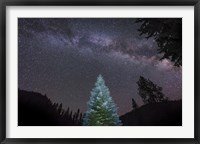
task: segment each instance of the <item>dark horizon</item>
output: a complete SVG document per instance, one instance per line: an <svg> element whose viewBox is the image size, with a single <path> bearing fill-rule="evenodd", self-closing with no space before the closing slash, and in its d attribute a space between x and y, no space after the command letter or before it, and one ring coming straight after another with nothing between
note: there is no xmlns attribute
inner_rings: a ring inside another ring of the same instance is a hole
<svg viewBox="0 0 200 144"><path fill-rule="evenodd" d="M78 108L84 113L86 110L88 101L90 96L90 92L93 88L99 74L103 75L105 81L110 91L110 94L119 108L118 110L119 116L132 110L131 100L133 97L139 105L143 104L138 92L136 83L140 76L144 76L163 88L163 93L171 100L175 100L182 99L182 67L176 67L170 60L166 59L160 60L161 56L157 51L158 46L153 38L146 39L145 36L140 36L138 30L140 24L135 23L135 19L131 18L80 18L68 18L64 19L56 18L18 18L18 54L19 88L23 90L38 92L42 94L46 94L54 103L62 103L64 108L70 107L75 112Z"/></svg>

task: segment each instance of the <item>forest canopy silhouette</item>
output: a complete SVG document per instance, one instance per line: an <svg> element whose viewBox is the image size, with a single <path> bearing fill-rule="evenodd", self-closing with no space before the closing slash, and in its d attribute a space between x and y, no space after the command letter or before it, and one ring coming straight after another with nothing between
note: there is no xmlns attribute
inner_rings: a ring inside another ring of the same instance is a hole
<svg viewBox="0 0 200 144"><path fill-rule="evenodd" d="M138 30L140 33L140 35L146 35L146 37L147 39L151 37L153 37L157 43L158 47L158 53L163 53L163 55L161 59L165 59L165 58L169 59L173 62L175 66L182 66L182 19L170 18L165 18L161 19L157 18L141 18L136 20L136 23L141 23L141 25L139 29Z"/></svg>

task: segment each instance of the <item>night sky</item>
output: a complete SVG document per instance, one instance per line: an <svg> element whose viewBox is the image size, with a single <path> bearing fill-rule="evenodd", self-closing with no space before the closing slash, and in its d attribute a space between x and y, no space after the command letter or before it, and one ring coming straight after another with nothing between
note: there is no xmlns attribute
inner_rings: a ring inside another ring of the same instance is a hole
<svg viewBox="0 0 200 144"><path fill-rule="evenodd" d="M127 18L119 19L101 18L79 18L53 19L40 18L36 19L28 18L18 18L18 77L19 88L25 90L37 92L47 95L53 102L62 103L65 109L69 106L75 112L78 108L84 113L87 107L86 103L89 99L91 91L98 75L101 74L110 90L111 96L119 108L117 113L120 115L132 110L131 105L131 98L134 98L139 105L143 104L141 99L137 93L137 82L140 75L149 79L163 88L163 93L171 100L181 99L182 95L182 67L174 67L172 62L168 60L158 60L161 56L156 52L157 45L153 38L146 39L145 36L140 36L138 30L140 23L135 23L135 19Z"/></svg>

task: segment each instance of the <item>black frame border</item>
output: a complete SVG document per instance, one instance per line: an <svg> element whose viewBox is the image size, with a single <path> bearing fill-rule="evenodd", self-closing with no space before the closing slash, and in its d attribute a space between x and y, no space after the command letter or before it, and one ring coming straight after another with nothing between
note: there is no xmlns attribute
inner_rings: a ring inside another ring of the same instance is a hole
<svg viewBox="0 0 200 144"><path fill-rule="evenodd" d="M75 144L83 143L94 144L92 143L98 144L102 143L107 144L148 144L158 144L156 143L163 144L200 144L200 107L199 88L200 76L199 78L200 67L198 62L200 62L200 53L199 49L200 43L200 0L0 0L0 142L6 144L24 144L28 143L47 144L62 144L60 143ZM195 78L194 87L195 96L194 99L194 128L195 126L194 134L194 138L124 138L126 139L120 138L117 139L113 138L107 138L109 139L103 138L76 138L78 139L70 138L49 138L51 139L45 138L6 138L6 6L194 6L194 43L195 47L194 52L195 52L194 61L194 80Z"/></svg>

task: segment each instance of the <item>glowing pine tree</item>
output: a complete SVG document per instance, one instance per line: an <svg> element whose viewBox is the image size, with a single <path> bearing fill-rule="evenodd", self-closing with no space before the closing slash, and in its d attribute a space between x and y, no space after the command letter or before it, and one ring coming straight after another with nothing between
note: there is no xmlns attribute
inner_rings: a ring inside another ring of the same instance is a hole
<svg viewBox="0 0 200 144"><path fill-rule="evenodd" d="M83 125L88 126L116 126L121 125L121 122L117 113L117 108L110 95L109 89L108 88L105 84L105 82L102 76L100 75L99 75L95 84L95 86L91 92L91 96L90 99L87 104L88 104L88 108L84 116L83 121Z"/></svg>

